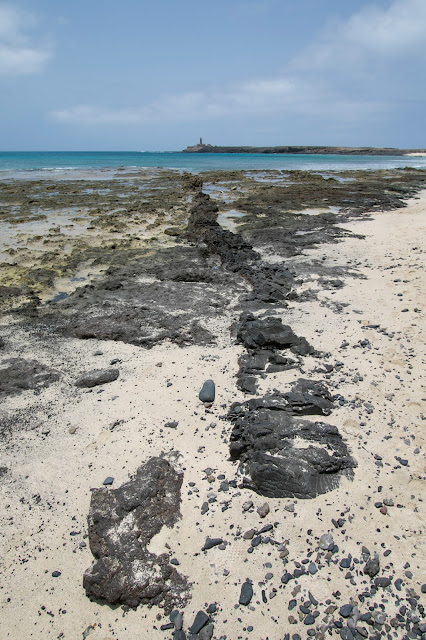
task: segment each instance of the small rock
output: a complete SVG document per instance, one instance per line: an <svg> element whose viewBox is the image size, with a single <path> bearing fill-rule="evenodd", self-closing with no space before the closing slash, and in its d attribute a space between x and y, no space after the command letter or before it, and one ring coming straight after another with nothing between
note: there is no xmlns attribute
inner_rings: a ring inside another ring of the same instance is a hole
<svg viewBox="0 0 426 640"><path fill-rule="evenodd" d="M56 578L60 576L61 574L61 572L56 570L57 571L53 571L51 575L52 575L52 577Z"/></svg>
<svg viewBox="0 0 426 640"><path fill-rule="evenodd" d="M195 618L193 623L189 630L194 635L200 632L201 630L210 620L209 616L203 611L198 611Z"/></svg>
<svg viewBox="0 0 426 640"><path fill-rule="evenodd" d="M257 508L257 512L260 517L262 518L266 517L269 513L270 512L270 508L268 503L264 503L264 504Z"/></svg>
<svg viewBox="0 0 426 640"><path fill-rule="evenodd" d="M114 478L110 476L103 481L103 485L105 486L112 485L114 481Z"/></svg>
<svg viewBox="0 0 426 640"><path fill-rule="evenodd" d="M202 628L198 635L198 639L201 640L211 640L211 639L213 635L214 627L212 623L208 624Z"/></svg>
<svg viewBox="0 0 426 640"><path fill-rule="evenodd" d="M320 538L319 543L319 547L324 550L328 550L333 548L334 544L333 536L329 533L325 534L323 534Z"/></svg>
<svg viewBox="0 0 426 640"><path fill-rule="evenodd" d="M84 374L75 382L75 386L82 388L91 388L103 384L109 383L115 380L119 377L119 369L104 369L102 370L93 370Z"/></svg>
<svg viewBox="0 0 426 640"><path fill-rule="evenodd" d="M353 609L353 605L347 604L345 605L343 605L339 610L339 614L344 618L348 618L352 613Z"/></svg>
<svg viewBox="0 0 426 640"><path fill-rule="evenodd" d="M213 380L205 381L201 390L199 394L200 401L209 403L214 402L215 398L215 384Z"/></svg>
<svg viewBox="0 0 426 640"><path fill-rule="evenodd" d="M178 421L171 421L164 424L164 427L176 429L179 423Z"/></svg>
<svg viewBox="0 0 426 640"><path fill-rule="evenodd" d="M372 578L378 574L380 570L380 565L379 558L377 554L375 554L374 558L370 558L367 562L364 567L363 572L368 575Z"/></svg>
<svg viewBox="0 0 426 640"><path fill-rule="evenodd" d="M253 507L253 502L251 501L247 501L242 505L243 511L247 511Z"/></svg>
<svg viewBox="0 0 426 640"><path fill-rule="evenodd" d="M223 543L223 539L221 538L213 538L207 537L204 546L202 547L202 551L208 550Z"/></svg>
<svg viewBox="0 0 426 640"><path fill-rule="evenodd" d="M253 596L253 589L252 584L248 579L242 586L239 601L240 604L246 606L249 604Z"/></svg>

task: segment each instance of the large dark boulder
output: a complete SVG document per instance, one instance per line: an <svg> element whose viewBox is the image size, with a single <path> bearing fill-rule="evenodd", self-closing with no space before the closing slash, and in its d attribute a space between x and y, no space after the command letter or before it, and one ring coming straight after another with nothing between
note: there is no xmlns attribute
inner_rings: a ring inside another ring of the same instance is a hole
<svg viewBox="0 0 426 640"><path fill-rule="evenodd" d="M244 403L235 403L231 406L228 417L234 424L230 440L230 456L235 460L240 460L242 468L248 476L244 479L243 484L260 494L270 497L284 497L311 498L336 488L342 475L352 477L356 464L350 455L348 449L336 427L322 422L311 422L292 415L292 409L285 394L275 394L261 398L254 398Z"/></svg>
<svg viewBox="0 0 426 640"><path fill-rule="evenodd" d="M162 604L166 612L182 607L189 597L187 581L169 562L169 554L154 555L146 547L163 526L172 527L179 518L180 492L184 474L177 471L163 458L151 458L147 463L139 468L134 478L115 490L105 488L95 490L92 495L88 519L90 548L95 558L94 565L84 573L83 585L89 598L112 604L120 604L136 607L140 604Z"/></svg>

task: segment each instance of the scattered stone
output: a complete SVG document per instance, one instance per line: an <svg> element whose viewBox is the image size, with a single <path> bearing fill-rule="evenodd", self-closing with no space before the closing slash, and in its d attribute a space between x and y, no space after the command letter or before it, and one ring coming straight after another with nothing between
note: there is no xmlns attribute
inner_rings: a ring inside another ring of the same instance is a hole
<svg viewBox="0 0 426 640"><path fill-rule="evenodd" d="M61 576L61 572L56 570L52 572L52 577L56 578L60 576Z"/></svg>
<svg viewBox="0 0 426 640"><path fill-rule="evenodd" d="M110 476L103 481L103 485L108 486L108 485L112 485L114 481L114 478Z"/></svg>
<svg viewBox="0 0 426 640"><path fill-rule="evenodd" d="M253 596L253 590L252 583L248 580L242 584L241 591L239 601L240 604L246 606L249 604Z"/></svg>
<svg viewBox="0 0 426 640"><path fill-rule="evenodd" d="M327 534L323 534L320 538L319 543L319 547L324 550L329 550L333 548L334 544L334 542L332 534L328 533Z"/></svg>
<svg viewBox="0 0 426 640"><path fill-rule="evenodd" d="M205 381L199 394L200 401L209 403L214 402L215 398L215 385L214 381L209 379L209 380Z"/></svg>
<svg viewBox="0 0 426 640"><path fill-rule="evenodd" d="M203 547L202 546L202 551L205 551L210 549L223 543L223 539L221 538L213 538L207 537Z"/></svg>
<svg viewBox="0 0 426 640"><path fill-rule="evenodd" d="M339 610L339 613L342 617L347 618L350 616L351 616L353 609L353 605L349 604L345 604L347 605L343 605Z"/></svg>
<svg viewBox="0 0 426 640"><path fill-rule="evenodd" d="M119 376L119 370L114 368L115 369L105 369L93 370L84 374L76 380L75 385L80 388L92 388L96 386L104 384L109 383L116 380Z"/></svg>
<svg viewBox="0 0 426 640"><path fill-rule="evenodd" d="M379 558L377 554L375 554L374 558L370 558L367 562L364 567L363 572L368 575L372 578L378 574L380 570L380 565Z"/></svg>
<svg viewBox="0 0 426 640"><path fill-rule="evenodd" d="M210 620L209 616L203 611L200 610L196 615L194 621L189 630L191 634L198 634L200 631Z"/></svg>
<svg viewBox="0 0 426 640"><path fill-rule="evenodd" d="M176 429L179 423L178 421L169 421L171 422L166 422L164 425L164 427L169 428Z"/></svg>
<svg viewBox="0 0 426 640"><path fill-rule="evenodd" d="M259 514L260 518L265 518L269 513L270 512L270 508L268 503L264 503L264 504L257 508L257 513Z"/></svg>

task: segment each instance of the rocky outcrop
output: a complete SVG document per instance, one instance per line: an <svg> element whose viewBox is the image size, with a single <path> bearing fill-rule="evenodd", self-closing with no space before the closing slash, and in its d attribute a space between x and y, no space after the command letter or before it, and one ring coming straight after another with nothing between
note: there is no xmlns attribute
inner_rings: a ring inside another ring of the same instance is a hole
<svg viewBox="0 0 426 640"><path fill-rule="evenodd" d="M95 558L94 565L84 573L83 585L89 598L112 604L121 604L136 608L140 604L161 604L168 613L172 608L183 606L189 597L187 580L169 563L169 554L155 555L146 549L152 537L164 526L172 527L179 518L180 491L184 474L177 471L163 458L152 458L139 468L134 478L116 490L98 489L93 492L88 519L90 548Z"/></svg>
<svg viewBox="0 0 426 640"><path fill-rule="evenodd" d="M279 317L272 317L258 318L249 313L244 313L240 318L236 333L237 341L242 344L248 349L268 349L272 350L279 349L288 349L293 353L301 355L312 355L315 351L304 337L298 337L288 325L284 325Z"/></svg>
<svg viewBox="0 0 426 640"><path fill-rule="evenodd" d="M352 477L352 470L356 465L336 427L322 422L312 422L295 417L292 413L295 399L297 408L301 406L301 396L305 398L303 405L310 408L309 412L320 414L328 411L330 400L328 392L317 383L315 387L316 400L313 400L312 388L306 390L306 386L299 381L289 394L274 394L242 403L233 403L227 416L234 424L230 440L230 454L232 459L241 461L241 467L248 476L243 481L244 486L268 497L284 497L311 498L336 488L342 475Z"/></svg>

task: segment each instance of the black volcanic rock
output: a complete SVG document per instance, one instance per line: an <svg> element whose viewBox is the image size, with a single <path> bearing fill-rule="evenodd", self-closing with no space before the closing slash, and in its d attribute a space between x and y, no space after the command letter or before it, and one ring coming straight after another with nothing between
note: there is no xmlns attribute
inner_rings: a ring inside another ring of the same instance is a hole
<svg viewBox="0 0 426 640"><path fill-rule="evenodd" d="M54 370L35 360L27 360L20 358L11 358L0 363L0 397L10 395L15 395L27 390L33 389L37 390L47 387L53 382L59 379L60 375L58 371Z"/></svg>
<svg viewBox="0 0 426 640"><path fill-rule="evenodd" d="M163 458L151 458L147 463L139 468L134 478L117 489L98 489L93 492L88 519L90 548L95 558L94 565L84 573L83 585L89 598L106 602L110 604L123 604L134 608L141 604L161 604L168 613L175 607L181 607L189 598L187 580L170 565L168 554L156 555L146 549L152 537L158 533L163 526L172 527L179 518L180 490L184 474L177 471Z"/></svg>
<svg viewBox="0 0 426 640"><path fill-rule="evenodd" d="M245 313L241 316L237 330L237 341L242 344L248 349L289 349L294 353L301 355L313 354L314 350L305 338L297 336L289 326L283 324L281 319L276 317L257 318L253 315L249 313Z"/></svg>
<svg viewBox="0 0 426 640"><path fill-rule="evenodd" d="M260 494L270 497L287 497L310 498L337 488L341 474L352 478L353 469L356 465L336 427L322 422L310 422L291 415L291 406L286 399L285 394L275 394L261 398L255 398L243 403L233 403L227 416L234 422L230 440L230 452L231 458L240 460L243 468L249 477L244 479L243 484Z"/></svg>

